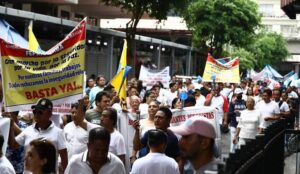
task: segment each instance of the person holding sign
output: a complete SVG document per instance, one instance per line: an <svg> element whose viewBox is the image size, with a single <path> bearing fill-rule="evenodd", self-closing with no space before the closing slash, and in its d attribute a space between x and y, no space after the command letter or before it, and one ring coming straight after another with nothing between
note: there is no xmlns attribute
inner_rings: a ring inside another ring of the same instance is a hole
<svg viewBox="0 0 300 174"><path fill-rule="evenodd" d="M19 145L25 146L26 150L29 146L29 143L33 140L39 138L47 139L53 143L59 154L61 159L61 165L64 171L68 163L68 158L67 154L66 141L62 130L54 125L54 123L49 119L52 115L53 105L49 99L45 98L42 98L38 100L37 104L32 106L34 117L36 123L24 129L19 135L15 136L14 128L18 126L12 120L11 123L9 137L9 146L12 148L17 148L21 146Z"/></svg>
<svg viewBox="0 0 300 174"><path fill-rule="evenodd" d="M211 93L206 96L206 100L204 104L206 106L210 106L214 108L216 108L217 112L216 116L218 120L219 124L226 128L228 128L228 117L227 115L229 107L228 106L228 102L226 98L220 94L220 88L219 86L215 86L211 92Z"/></svg>

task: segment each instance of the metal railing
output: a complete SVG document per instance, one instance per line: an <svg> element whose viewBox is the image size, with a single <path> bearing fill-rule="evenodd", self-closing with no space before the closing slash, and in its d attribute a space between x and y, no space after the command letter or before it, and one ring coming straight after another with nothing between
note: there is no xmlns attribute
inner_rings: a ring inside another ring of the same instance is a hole
<svg viewBox="0 0 300 174"><path fill-rule="evenodd" d="M235 154L231 153L228 158L225 159L223 164L219 164L218 168L218 174L265 174L269 173L276 174L282 174L284 170L284 150L285 128L286 123L284 119L277 121L267 128L263 133L256 136L256 139L248 142L234 153Z"/></svg>

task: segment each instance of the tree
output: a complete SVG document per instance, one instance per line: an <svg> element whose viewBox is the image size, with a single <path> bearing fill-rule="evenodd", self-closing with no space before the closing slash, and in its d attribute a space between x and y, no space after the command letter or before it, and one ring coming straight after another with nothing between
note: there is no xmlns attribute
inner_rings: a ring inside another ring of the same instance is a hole
<svg viewBox="0 0 300 174"><path fill-rule="evenodd" d="M251 0L194 0L188 7L184 14L185 19L189 28L193 31L193 43L195 47L206 45L208 46L211 53L216 57L222 57L223 46L226 44L229 44L236 47L243 47L251 42L256 30L260 25L261 18L257 10L257 4Z"/></svg>
<svg viewBox="0 0 300 174"><path fill-rule="evenodd" d="M166 19L168 12L172 9L176 9L178 10L184 8L187 4L188 0L101 0L107 5L118 7L119 7L123 10L127 11L130 15L131 13L131 18L129 22L127 23L126 28L126 38L128 42L128 52L132 58L135 54L135 37L137 29L137 26L140 20L143 16L143 15L147 14L151 17L155 18L159 20Z"/></svg>
<svg viewBox="0 0 300 174"><path fill-rule="evenodd" d="M237 57L239 58L240 72L246 72L247 70L254 69L256 62L255 55L251 52L248 51L243 48L236 48L231 54L230 52L230 57L234 57L233 58Z"/></svg>
<svg viewBox="0 0 300 174"><path fill-rule="evenodd" d="M262 32L258 34L257 35L254 44L250 45L251 46L247 49L250 51L254 54L257 61L256 62L255 67L259 69L263 68L266 64L275 65L284 61L289 56L289 52L287 48L287 43L285 39L281 35L274 32L270 33Z"/></svg>

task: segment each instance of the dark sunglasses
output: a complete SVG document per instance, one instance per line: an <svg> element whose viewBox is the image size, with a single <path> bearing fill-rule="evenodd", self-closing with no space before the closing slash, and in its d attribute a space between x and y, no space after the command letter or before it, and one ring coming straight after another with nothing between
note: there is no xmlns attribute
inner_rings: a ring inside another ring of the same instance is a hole
<svg viewBox="0 0 300 174"><path fill-rule="evenodd" d="M42 115L44 113L43 110L33 110L33 114L36 115Z"/></svg>

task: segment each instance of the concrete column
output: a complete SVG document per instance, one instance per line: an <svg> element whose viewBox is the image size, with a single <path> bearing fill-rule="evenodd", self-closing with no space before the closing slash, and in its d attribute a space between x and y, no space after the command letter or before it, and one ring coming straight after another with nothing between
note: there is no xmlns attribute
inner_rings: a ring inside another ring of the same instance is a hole
<svg viewBox="0 0 300 174"><path fill-rule="evenodd" d="M297 62L295 65L295 70L294 68L295 73L299 76L299 64Z"/></svg>
<svg viewBox="0 0 300 174"><path fill-rule="evenodd" d="M173 46L171 49L171 63L170 67L171 77L175 72L175 49Z"/></svg>
<svg viewBox="0 0 300 174"><path fill-rule="evenodd" d="M157 58L157 63L158 69L161 69L161 45L160 45L155 49L158 49L157 52L158 53Z"/></svg>
<svg viewBox="0 0 300 174"><path fill-rule="evenodd" d="M188 51L188 56L187 54L188 57L186 65L186 75L189 75L187 76L191 75L191 67L192 55L192 51L190 48Z"/></svg>
<svg viewBox="0 0 300 174"><path fill-rule="evenodd" d="M112 36L111 35L108 39L107 57L109 61L108 62L108 79L112 79L113 75L114 77L115 72L113 72L113 57L114 41L114 37Z"/></svg>
<svg viewBox="0 0 300 174"><path fill-rule="evenodd" d="M29 40L29 36L28 27L30 23L30 20L25 20L27 21L23 24L25 25L24 30L24 38L28 40ZM34 23L32 20L32 29L33 27Z"/></svg>

